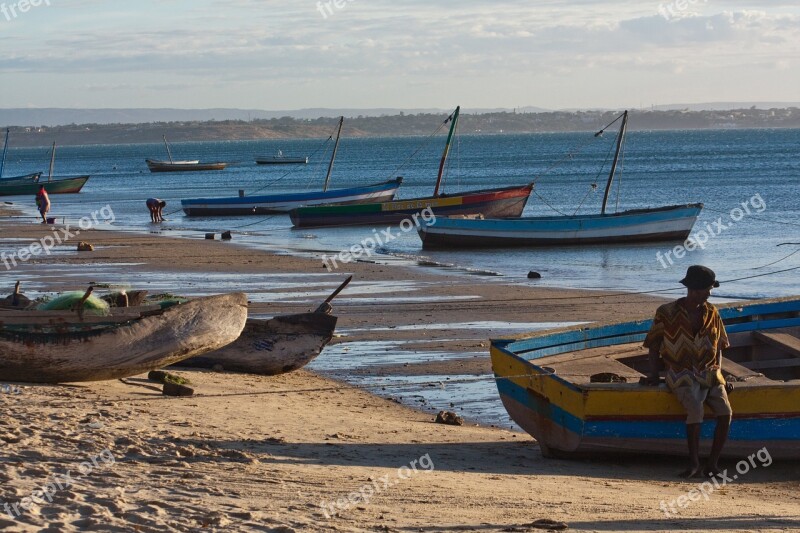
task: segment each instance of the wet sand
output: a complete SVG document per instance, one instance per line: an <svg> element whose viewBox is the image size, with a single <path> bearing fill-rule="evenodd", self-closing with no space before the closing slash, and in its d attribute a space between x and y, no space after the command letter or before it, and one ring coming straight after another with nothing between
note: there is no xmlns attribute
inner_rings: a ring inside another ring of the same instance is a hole
<svg viewBox="0 0 800 533"><path fill-rule="evenodd" d="M575 462L543 459L529 435L470 423L459 427L434 424L432 415L305 370L275 378L181 371L196 385L196 397L168 400L143 379L60 386L29 386L0 395L5 414L0 425L0 503L19 504L35 490L69 471L76 480L14 519L0 513L0 529L26 530L261 531L529 531L538 518L566 522L573 530L598 531L752 530L781 531L800 529L800 464L778 463L754 470L738 482L687 506L668 519L660 508L698 485L674 478L683 465L679 458L634 458ZM418 364L390 362L382 367L377 353L368 369L356 370L352 361L332 361L329 365L397 379L445 375L487 376L489 337L515 333L520 323L621 320L648 315L662 299L650 296L547 289L457 274L445 270L358 263L329 274L319 260L265 253L226 242L88 230L50 255L28 259L2 274L7 293L18 278L28 294L83 289L91 282L191 295L244 289L252 300L251 313L266 316L312 309L350 273L355 279L334 302L342 344L394 343L409 353L445 353L449 356ZM15 250L53 231L28 220L6 220L2 223L2 250ZM95 252L76 253L77 239L95 244Z"/></svg>

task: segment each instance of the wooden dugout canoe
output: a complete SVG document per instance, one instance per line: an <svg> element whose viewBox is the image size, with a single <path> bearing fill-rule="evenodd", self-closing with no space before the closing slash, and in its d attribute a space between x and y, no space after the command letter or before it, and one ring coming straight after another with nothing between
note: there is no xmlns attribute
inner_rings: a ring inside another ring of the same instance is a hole
<svg viewBox="0 0 800 533"><path fill-rule="evenodd" d="M201 298L162 309L144 308L128 308L108 317L86 316L79 319L74 312L50 311L0 311L0 376L6 382L55 383L117 379L135 375L176 363L187 358L220 348L236 340L244 327L247 317L247 297L242 292Z"/></svg>
<svg viewBox="0 0 800 533"><path fill-rule="evenodd" d="M302 368L316 357L332 338L337 321L337 317L316 312L281 316L267 320L249 319L240 337L233 343L218 350L180 362L177 366L206 368L263 375L278 375Z"/></svg>
<svg viewBox="0 0 800 533"><path fill-rule="evenodd" d="M649 453L686 456L685 411L665 385L643 386L637 382L648 369L647 351L640 346L653 320L642 320L628 323L572 327L508 340L493 340L491 344L492 365L501 399L512 419L537 440L544 456L578 456L599 453ZM733 422L724 455L740 459L766 446L774 458L800 458L800 297L719 306L732 346L724 354L722 369L728 381L735 381L735 390L729 395L733 410ZM701 451L709 452L715 424L712 414L707 410L701 433ZM597 382L597 378L610 375L625 378L625 383Z"/></svg>

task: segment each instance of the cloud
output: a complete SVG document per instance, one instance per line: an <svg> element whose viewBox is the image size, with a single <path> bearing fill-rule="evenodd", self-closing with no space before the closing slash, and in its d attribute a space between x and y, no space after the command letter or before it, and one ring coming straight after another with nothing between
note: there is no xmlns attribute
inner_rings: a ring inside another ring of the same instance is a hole
<svg viewBox="0 0 800 533"><path fill-rule="evenodd" d="M4 53L0 60L3 76L63 78L82 75L90 86L140 87L150 92L155 77L164 93L176 97L180 89L195 82L219 94L244 90L246 84L271 89L285 101L314 95L313 87L349 90L355 107L367 96L377 98L380 90L389 98L396 98L403 86L414 87L413 98L454 85L459 93L489 100L492 83L515 95L525 95L522 86L555 83L551 100L558 100L560 87L598 77L598 86L608 86L623 73L629 84L636 72L665 72L686 77L684 82L702 87L708 67L734 69L742 76L748 75L741 65L759 64L793 78L800 54L800 15L791 3L764 1L754 10L745 2L697 2L697 10L668 20L657 13L659 4L627 1L542 1L533 6L527 1L463 1L455 2L352 0L322 16L315 1L235 0L223 3L206 0L174 0L109 6L108 2L86 0L56 9L57 5L37 13L38 32L31 32L27 21L21 19L9 26L10 35L0 34ZM306 105L326 105L324 98Z"/></svg>

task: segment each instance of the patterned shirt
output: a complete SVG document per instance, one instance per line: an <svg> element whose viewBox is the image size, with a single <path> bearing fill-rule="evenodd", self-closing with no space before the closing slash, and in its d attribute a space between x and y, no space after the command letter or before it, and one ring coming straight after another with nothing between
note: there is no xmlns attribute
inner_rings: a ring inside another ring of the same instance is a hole
<svg viewBox="0 0 800 533"><path fill-rule="evenodd" d="M666 382L671 389L694 380L707 387L725 383L717 359L718 352L730 346L728 338L721 318L716 307L706 302L702 306L702 319L699 333L694 334L689 314L682 304L685 298L658 307L651 329L644 340L644 347L651 349L656 349L667 366Z"/></svg>

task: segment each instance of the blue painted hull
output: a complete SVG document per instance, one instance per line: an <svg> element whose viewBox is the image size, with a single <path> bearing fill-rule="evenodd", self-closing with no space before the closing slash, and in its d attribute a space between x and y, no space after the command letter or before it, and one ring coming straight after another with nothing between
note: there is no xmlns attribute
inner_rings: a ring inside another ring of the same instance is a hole
<svg viewBox="0 0 800 533"><path fill-rule="evenodd" d="M182 207L187 216L230 216L253 215L276 213L284 213L301 206L313 206L333 204L355 204L379 201L391 200L402 182L402 177L397 179L369 186L324 191L215 198L186 199L181 201Z"/></svg>
<svg viewBox="0 0 800 533"><path fill-rule="evenodd" d="M686 456L685 410L665 385L651 386L640 385L637 364L645 363L647 354L640 345L651 325L651 319L625 323L572 327L557 331L536 333L526 338L492 341L492 364L501 398L512 419L538 441L543 452L550 456L588 455L600 452L650 453ZM797 339L800 332L800 298L786 298L746 304L730 304L719 309L733 346L725 351L722 369L729 379L737 380L730 399L734 415L724 455L741 459L765 447L774 458L800 458L800 361L797 355ZM701 430L701 445L705 454L710 449L715 427L714 415L709 410ZM616 383L594 382L588 378L598 372L609 372L626 378L627 382ZM764 335L773 335L770 343L763 342ZM773 378L763 374L773 372Z"/></svg>
<svg viewBox="0 0 800 533"><path fill-rule="evenodd" d="M526 217L515 219L473 219L441 218L420 227L419 234L425 248L463 248L566 245L650 242L668 240L685 240L689 234L704 204L689 204L651 209L627 211L608 215L590 215L539 217Z"/></svg>

